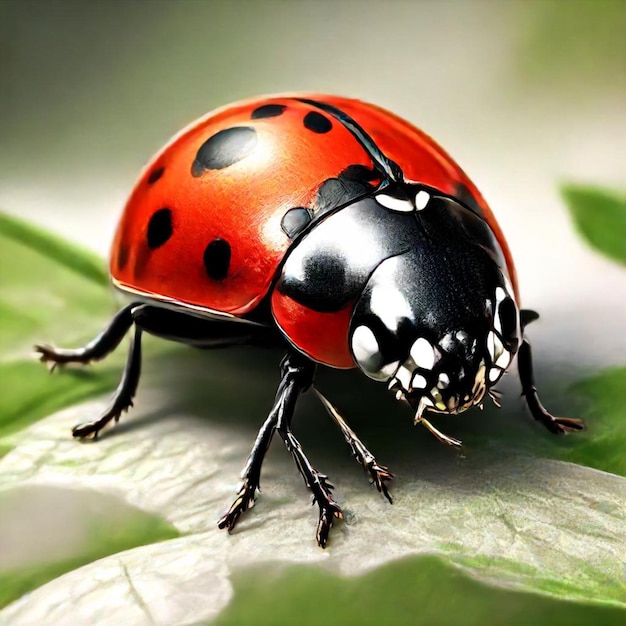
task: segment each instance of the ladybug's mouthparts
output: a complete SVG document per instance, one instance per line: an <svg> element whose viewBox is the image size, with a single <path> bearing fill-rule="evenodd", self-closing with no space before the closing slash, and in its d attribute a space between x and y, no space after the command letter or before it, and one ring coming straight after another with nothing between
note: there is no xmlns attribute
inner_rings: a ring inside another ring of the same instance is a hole
<svg viewBox="0 0 626 626"><path fill-rule="evenodd" d="M468 361L461 365L458 359L449 354L439 345L432 345L425 337L420 337L412 345L407 359L399 365L389 381L388 387L390 391L395 391L396 399L406 402L415 412L415 423L423 421L423 414L427 409L438 413L457 414L477 404L481 404L488 389L486 378L487 369L484 358L474 367ZM462 340L467 338L460 332Z"/></svg>

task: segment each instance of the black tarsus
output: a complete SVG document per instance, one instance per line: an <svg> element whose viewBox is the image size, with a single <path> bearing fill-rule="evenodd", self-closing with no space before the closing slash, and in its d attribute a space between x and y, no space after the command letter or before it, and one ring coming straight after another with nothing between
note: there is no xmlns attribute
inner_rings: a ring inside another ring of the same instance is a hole
<svg viewBox="0 0 626 626"><path fill-rule="evenodd" d="M520 380L522 387L522 394L533 417L540 422L551 432L555 434L564 434L570 432L577 432L585 429L585 424L583 420L572 418L555 417L548 412L542 404L539 398L535 384L534 377L531 346L528 340L524 338L521 343L517 356L518 360L518 369Z"/></svg>
<svg viewBox="0 0 626 626"><path fill-rule="evenodd" d="M326 546L330 530L335 519L341 519L343 515L341 509L332 497L332 486L328 481L328 477L316 470L311 464L291 429L291 423L298 397L312 385L316 365L308 359L296 353L290 353L281 362L281 378L272 408L255 441L242 476L243 482L235 500L227 512L218 522L218 527L232 530L240 517L252 504L259 486L260 469L274 431L278 433L292 456L296 465L319 508L319 517L316 535L317 542L322 548Z"/></svg>
<svg viewBox="0 0 626 626"><path fill-rule="evenodd" d="M233 530L242 514L253 506L256 496L256 492L260 490L260 477L262 464L273 437L277 421L277 411L272 410L259 431L241 476L243 481L235 499L227 512L218 520L218 527L229 531Z"/></svg>

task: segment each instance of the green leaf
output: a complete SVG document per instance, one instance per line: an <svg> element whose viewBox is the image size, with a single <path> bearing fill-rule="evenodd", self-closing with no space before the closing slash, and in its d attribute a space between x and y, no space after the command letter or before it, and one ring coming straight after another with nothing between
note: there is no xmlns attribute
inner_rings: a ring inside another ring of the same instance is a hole
<svg viewBox="0 0 626 626"><path fill-rule="evenodd" d="M578 99L598 97L598 91L604 94L613 90L621 96L623 92L623 74L626 61L626 48L623 35L626 30L626 13L622 0L595 2L580 1L521 3L525 10L523 23L518 30L519 40L515 48L517 52L516 66L526 89L539 84L546 91L569 87Z"/></svg>
<svg viewBox="0 0 626 626"><path fill-rule="evenodd" d="M318 568L307 566L281 567L277 565L239 572L234 578L235 592L229 607L211 624L220 625L246 625L270 623L274 626L333 624L388 624L413 626L450 625L470 626L548 624L552 626L622 625L626 619L626 608L597 603L560 602L555 598L488 586L471 578L467 574L438 557L426 555L407 558L388 564L360 577L346 579ZM271 616L265 621L262 616Z"/></svg>
<svg viewBox="0 0 626 626"><path fill-rule="evenodd" d="M108 277L101 259L70 243L16 217L0 213L0 234L8 239L21 243L26 247L45 256L56 264L66 267L87 279L103 286L108 285Z"/></svg>
<svg viewBox="0 0 626 626"><path fill-rule="evenodd" d="M178 537L178 531L158 516L149 514L125 503L113 495L84 490L36 486L27 486L0 492L0 533L3 543L3 557L0 566L0 608L26 593L67 572L106 556L135 547ZM24 541L26 529L29 535L28 543Z"/></svg>
<svg viewBox="0 0 626 626"><path fill-rule="evenodd" d="M570 445L562 450L561 457L569 461L621 475L626 477L626 367L612 368L593 377L577 383L571 388L573 392L582 396L586 401L585 415L589 433L574 445Z"/></svg>
<svg viewBox="0 0 626 626"><path fill-rule="evenodd" d="M35 361L0 362L0 379L6 391L0 395L0 437L5 437L20 430L32 423L65 407L111 391L115 386L120 376L120 367L100 367L97 372L79 369L56 371L50 376L43 365Z"/></svg>
<svg viewBox="0 0 626 626"><path fill-rule="evenodd" d="M75 402L94 396L114 387L118 374L108 368L94 376L89 370L67 370L68 376L49 376L44 365L37 362L31 349L34 343L58 342L69 347L83 344L99 330L112 310L112 300L105 286L108 282L103 262L90 254L17 219L0 213L0 337L3 350L0 359L0 378L3 382L3 392L0 396L0 437L10 434L39 419ZM119 356L111 360L119 365Z"/></svg>
<svg viewBox="0 0 626 626"><path fill-rule="evenodd" d="M561 191L577 229L590 245L608 257L626 265L626 195L598 188L569 184L563 186Z"/></svg>

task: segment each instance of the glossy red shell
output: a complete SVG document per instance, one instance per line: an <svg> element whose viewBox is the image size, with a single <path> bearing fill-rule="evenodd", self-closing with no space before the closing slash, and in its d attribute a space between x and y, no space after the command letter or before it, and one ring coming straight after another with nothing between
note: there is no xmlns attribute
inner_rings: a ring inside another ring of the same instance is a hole
<svg viewBox="0 0 626 626"><path fill-rule="evenodd" d="M161 299L169 299L238 316L250 313L268 293L278 268L291 242L280 226L284 214L293 207L311 207L322 182L336 177L349 165L372 167L371 157L339 121L324 113L333 125L329 132L312 132L302 123L306 115L318 109L293 97L307 98L328 103L350 115L373 139L387 157L399 164L406 178L456 196L461 185L471 194L497 238L506 258L509 277L517 293L515 270L511 255L497 221L477 189L461 169L431 138L398 116L371 104L336 96L291 94L243 101L218 110L197 121L178 134L146 167L127 202L113 244L110 265L112 280L121 289ZM318 314L276 296L273 304L276 321L293 345L317 361L337 367L354 366L348 349L347 326L349 314ZM237 162L220 169L208 169L200 175L192 176L192 165L201 146L215 134L235 127L252 128L257 141L253 151ZM208 243L217 239L228 241L231 253L227 276L217 280L208 276L202 258ZM151 248L147 243L149 224L155 212L169 208L171 232L164 244ZM255 119L252 112L267 104L284 106L280 115Z"/></svg>

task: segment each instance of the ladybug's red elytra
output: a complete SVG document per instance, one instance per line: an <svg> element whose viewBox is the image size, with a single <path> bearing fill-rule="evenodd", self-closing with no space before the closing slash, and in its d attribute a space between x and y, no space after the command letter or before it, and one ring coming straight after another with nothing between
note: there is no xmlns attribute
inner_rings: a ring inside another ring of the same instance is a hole
<svg viewBox="0 0 626 626"><path fill-rule="evenodd" d="M582 420L554 417L541 404L534 383L530 346L523 327L539 315L520 308L514 263L499 225L481 195L459 166L426 134L386 110L357 100L325 95L282 95L248 100L219 109L187 127L153 158L139 179L124 210L112 248L110 272L113 285L128 301L101 334L83 348L69 350L37 345L41 360L54 364L83 363L102 359L116 348L132 326L135 331L122 379L107 410L98 418L73 428L74 437L94 436L132 404L140 373L142 332L202 347L242 344L273 344L285 347L276 399L257 437L243 473L243 482L231 507L219 521L220 528L232 529L256 497L263 459L275 431L282 438L320 509L316 540L324 548L334 519L343 517L325 476L313 468L293 433L291 423L298 395L312 387L317 365L361 369L368 377L385 382L394 395L412 409L415 419L446 444L458 447L462 442L439 431L427 418L429 413L457 413L482 403L486 393L497 402L493 388L517 354L522 393L531 414L554 434L584 429ZM329 400L314 390L375 485L392 502L386 486L393 476L366 448Z"/></svg>

